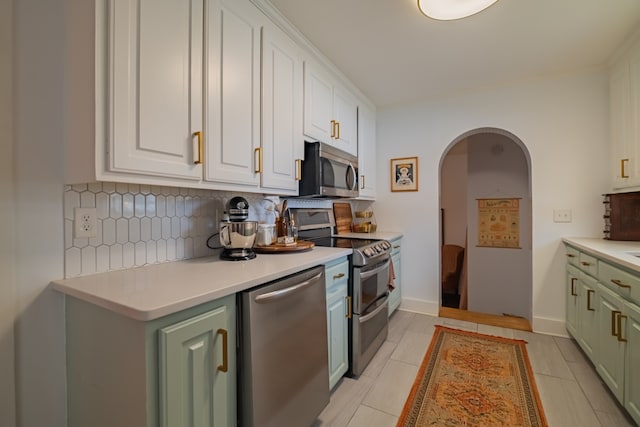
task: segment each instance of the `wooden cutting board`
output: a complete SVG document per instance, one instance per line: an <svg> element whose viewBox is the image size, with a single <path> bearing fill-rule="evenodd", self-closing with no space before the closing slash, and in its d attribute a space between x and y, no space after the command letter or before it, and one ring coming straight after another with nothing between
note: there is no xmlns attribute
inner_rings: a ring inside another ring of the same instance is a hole
<svg viewBox="0 0 640 427"><path fill-rule="evenodd" d="M341 234L348 233L352 231L352 225L353 219L352 214L351 207L350 203L343 203L333 202L333 208L336 225L336 233Z"/></svg>
<svg viewBox="0 0 640 427"><path fill-rule="evenodd" d="M274 244L266 246L254 246L253 249L256 253L261 253L265 254L270 253L289 253L294 252L305 251L313 248L315 245L312 241L298 240L295 245L290 245Z"/></svg>

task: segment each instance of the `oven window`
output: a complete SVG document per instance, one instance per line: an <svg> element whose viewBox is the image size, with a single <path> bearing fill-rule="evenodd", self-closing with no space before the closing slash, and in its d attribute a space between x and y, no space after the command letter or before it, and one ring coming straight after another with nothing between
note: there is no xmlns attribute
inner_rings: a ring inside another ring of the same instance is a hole
<svg viewBox="0 0 640 427"><path fill-rule="evenodd" d="M358 276L360 288L360 305L357 309L359 314L364 315L366 310L368 312L375 310L377 303L375 306L369 307L378 297L386 292L388 287L389 269L387 264L382 263L373 267L371 270L378 270L376 274L368 275L364 269L360 269L360 273ZM384 265L381 269L380 267Z"/></svg>

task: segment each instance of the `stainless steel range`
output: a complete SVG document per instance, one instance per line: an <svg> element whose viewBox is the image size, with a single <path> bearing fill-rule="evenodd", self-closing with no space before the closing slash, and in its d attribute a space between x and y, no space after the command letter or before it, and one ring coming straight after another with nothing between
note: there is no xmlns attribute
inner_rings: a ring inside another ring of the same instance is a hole
<svg viewBox="0 0 640 427"><path fill-rule="evenodd" d="M350 248L354 251L350 257L350 273L348 294L351 298L352 308L352 316L349 320L349 368L348 375L359 376L373 357L386 338L388 333L389 264L392 245L387 240L356 239L333 236L335 224L332 209L314 209L298 208L289 210L299 230L299 238L312 241L318 246Z"/></svg>

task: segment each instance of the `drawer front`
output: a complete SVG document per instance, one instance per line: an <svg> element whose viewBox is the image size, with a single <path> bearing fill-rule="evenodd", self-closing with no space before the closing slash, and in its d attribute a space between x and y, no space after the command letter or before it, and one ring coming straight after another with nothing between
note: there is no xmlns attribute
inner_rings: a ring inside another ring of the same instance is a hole
<svg viewBox="0 0 640 427"><path fill-rule="evenodd" d="M579 265L579 251L576 249L570 246L565 246L566 252L567 262L572 265L577 266Z"/></svg>
<svg viewBox="0 0 640 427"><path fill-rule="evenodd" d="M637 304L640 304L640 277L622 270L608 263L601 261L599 261L598 269L600 282L605 286L611 289L620 295L628 299Z"/></svg>
<svg viewBox="0 0 640 427"><path fill-rule="evenodd" d="M594 277L598 277L598 262L597 258L591 256L581 252L579 254L579 262L578 267L583 271Z"/></svg>
<svg viewBox="0 0 640 427"><path fill-rule="evenodd" d="M325 275L326 285L328 289L342 282L347 282L349 275L349 265L348 261L344 261L334 265L328 265L325 271Z"/></svg>
<svg viewBox="0 0 640 427"><path fill-rule="evenodd" d="M574 277L578 278L580 274L580 270L577 268L571 265L567 265L566 268L567 272Z"/></svg>

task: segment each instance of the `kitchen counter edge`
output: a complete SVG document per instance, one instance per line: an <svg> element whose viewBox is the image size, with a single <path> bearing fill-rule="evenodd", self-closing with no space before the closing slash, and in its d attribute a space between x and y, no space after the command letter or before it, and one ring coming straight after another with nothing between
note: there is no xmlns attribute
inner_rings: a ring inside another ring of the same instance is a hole
<svg viewBox="0 0 640 427"><path fill-rule="evenodd" d="M640 257L635 255L640 255L640 242L632 241L616 241L599 238L587 238L570 237L562 239L564 243L568 244L576 248L629 269L640 274Z"/></svg>
<svg viewBox="0 0 640 427"><path fill-rule="evenodd" d="M50 285L54 290L90 303L132 319L142 321L149 321L254 287L351 254L351 249L323 247L315 247L311 251L289 254L260 254L255 259L247 261L225 261L216 256L170 262L52 281Z"/></svg>

